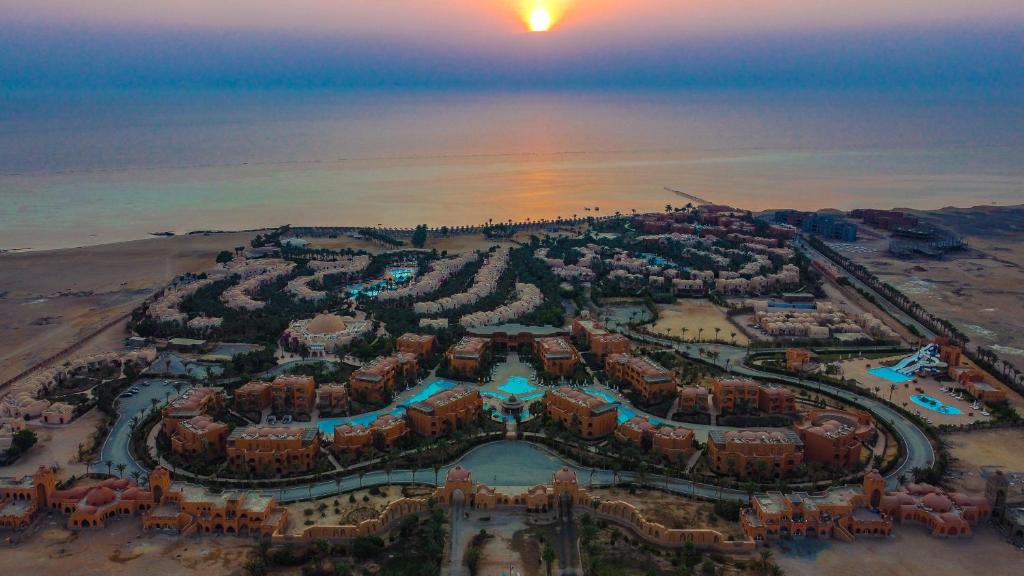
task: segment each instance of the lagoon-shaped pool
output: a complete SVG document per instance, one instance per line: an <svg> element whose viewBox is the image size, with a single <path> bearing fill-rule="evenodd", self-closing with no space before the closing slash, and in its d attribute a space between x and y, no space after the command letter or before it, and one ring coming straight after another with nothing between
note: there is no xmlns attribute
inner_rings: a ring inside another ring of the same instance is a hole
<svg viewBox="0 0 1024 576"><path fill-rule="evenodd" d="M439 392L453 388L456 384L446 380L437 380L429 384L414 395L403 401L396 407L388 411L380 411L348 417L341 417L329 418L320 420L317 426L322 434L331 436L337 426L347 424L367 426L384 414L389 414L400 418L406 413L406 407L422 401Z"/></svg>
<svg viewBox="0 0 1024 576"><path fill-rule="evenodd" d="M351 298L356 298L361 295L373 298L383 291L396 288L409 281L416 273L416 269L412 268L392 268L387 270L383 278L372 283L366 283L356 284L348 287L348 293Z"/></svg>
<svg viewBox="0 0 1024 576"><path fill-rule="evenodd" d="M911 395L911 400L916 404L932 411L947 415L958 415L963 412L955 406L945 404L933 397L923 394Z"/></svg>
<svg viewBox="0 0 1024 576"><path fill-rule="evenodd" d="M599 390L588 388L583 391L592 396L598 397L606 402L617 405L617 421L620 425L636 416L635 412L624 405L610 394L606 392Z"/></svg>

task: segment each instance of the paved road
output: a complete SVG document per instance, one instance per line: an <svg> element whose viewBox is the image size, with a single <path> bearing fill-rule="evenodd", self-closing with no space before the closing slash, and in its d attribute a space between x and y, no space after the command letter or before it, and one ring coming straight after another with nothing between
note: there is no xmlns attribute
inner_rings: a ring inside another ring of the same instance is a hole
<svg viewBox="0 0 1024 576"><path fill-rule="evenodd" d="M134 472L149 473L130 455L131 419L137 415L141 419L147 411L154 409L153 400L158 408L170 398L176 397L177 393L173 387L175 380L156 378L143 378L132 384L139 389L139 393L132 396L120 396L118 401L119 417L112 427L101 449L99 463L92 466L91 471L106 471L106 461L112 462L111 472L116 474L118 464L125 464L124 476L127 477ZM191 385L186 382L177 381L186 389Z"/></svg>

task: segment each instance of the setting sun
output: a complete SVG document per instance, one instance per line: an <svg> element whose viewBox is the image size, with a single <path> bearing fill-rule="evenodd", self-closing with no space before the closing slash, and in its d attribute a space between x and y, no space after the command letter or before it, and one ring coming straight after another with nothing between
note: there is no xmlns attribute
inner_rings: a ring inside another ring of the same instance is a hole
<svg viewBox="0 0 1024 576"><path fill-rule="evenodd" d="M529 27L532 32L545 32L550 29L552 22L552 17L548 10L542 6L536 6L531 12L529 16Z"/></svg>

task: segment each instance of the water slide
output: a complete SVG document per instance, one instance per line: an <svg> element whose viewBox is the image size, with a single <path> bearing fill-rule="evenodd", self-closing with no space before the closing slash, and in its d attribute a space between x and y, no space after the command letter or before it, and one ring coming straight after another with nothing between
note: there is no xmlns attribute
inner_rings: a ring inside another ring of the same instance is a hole
<svg viewBox="0 0 1024 576"><path fill-rule="evenodd" d="M947 364L939 359L939 347L935 344L929 344L913 354L903 359L895 365L888 368L907 376L912 376L922 372L939 372L947 369Z"/></svg>

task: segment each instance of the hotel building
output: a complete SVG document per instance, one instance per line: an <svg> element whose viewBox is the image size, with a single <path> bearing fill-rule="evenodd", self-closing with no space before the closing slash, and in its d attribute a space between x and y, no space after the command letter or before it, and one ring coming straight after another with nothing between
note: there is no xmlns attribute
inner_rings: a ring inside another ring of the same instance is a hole
<svg viewBox="0 0 1024 576"><path fill-rule="evenodd" d="M686 386L678 388L678 411L689 414L698 413L705 413L709 411L709 402L710 394L708 389L701 386Z"/></svg>
<svg viewBox="0 0 1024 576"><path fill-rule="evenodd" d="M744 477L761 475L762 479L785 477L803 463L803 444L799 436L791 430L757 430L725 431L713 429L709 431L707 444L708 458L712 470L719 474Z"/></svg>
<svg viewBox="0 0 1024 576"><path fill-rule="evenodd" d="M226 453L229 466L237 472L248 473L258 476L275 476L306 472L315 467L319 446L319 435L316 428L259 427L252 426L236 429L228 436Z"/></svg>
<svg viewBox="0 0 1024 576"><path fill-rule="evenodd" d="M225 451L225 445L228 434L228 426L215 420L207 415L200 415L179 423L170 440L173 453L181 455L214 457L223 455Z"/></svg>
<svg viewBox="0 0 1024 576"><path fill-rule="evenodd" d="M271 384L271 407L275 413L284 413L311 414L316 403L316 385L313 376L278 376Z"/></svg>
<svg viewBox="0 0 1024 576"><path fill-rule="evenodd" d="M433 352L436 341L435 335L423 335L411 333L405 333L397 339L397 347L398 351L416 355L418 359L430 356Z"/></svg>
<svg viewBox="0 0 1024 576"><path fill-rule="evenodd" d="M447 357L450 369L456 373L467 376L474 376L481 366L489 343L488 339L478 337L466 336L448 350Z"/></svg>
<svg viewBox="0 0 1024 576"><path fill-rule="evenodd" d="M260 412L271 405L271 386L270 382L262 381L250 381L234 391L234 401L235 409L242 414L246 414Z"/></svg>
<svg viewBox="0 0 1024 576"><path fill-rule="evenodd" d="M418 374L418 363L415 355L403 352L397 352L389 356L381 356L366 364L352 374L350 382L351 394L360 401L378 403L390 399L392 392L400 385L415 381Z"/></svg>
<svg viewBox="0 0 1024 576"><path fill-rule="evenodd" d="M757 406L759 411L768 414L792 414L796 412L795 396L791 390L780 386L762 385L758 388L757 397Z"/></svg>
<svg viewBox="0 0 1024 576"><path fill-rule="evenodd" d="M851 413L834 410L817 410L808 414L805 420L794 427L804 445L804 461L822 463L833 468L853 469L860 465L863 444L874 439L877 433L873 419L865 412Z"/></svg>
<svg viewBox="0 0 1024 576"><path fill-rule="evenodd" d="M349 409L350 403L348 388L345 384L331 383L321 384L317 389L317 409L320 415L330 415L346 413Z"/></svg>
<svg viewBox="0 0 1024 576"><path fill-rule="evenodd" d="M565 427L580 436L589 439L604 437L612 433L617 425L617 410L616 405L576 389L565 387L560 387L546 391L544 397L544 404L549 417L560 422Z"/></svg>
<svg viewBox="0 0 1024 576"><path fill-rule="evenodd" d="M751 412L758 406L758 393L760 386L755 380L744 378L715 378L712 382L712 396L714 405L719 412Z"/></svg>
<svg viewBox="0 0 1024 576"><path fill-rule="evenodd" d="M676 380L673 374L649 357L643 356L633 356L618 353L609 355L606 360L605 367L609 377L614 380L627 383L634 391L638 392L645 402L652 403L671 397L676 393Z"/></svg>
<svg viewBox="0 0 1024 576"><path fill-rule="evenodd" d="M479 391L468 386L460 386L441 391L423 400L407 407L407 416L412 430L421 435L429 437L436 437L440 435L446 435L477 419L482 409L482 399Z"/></svg>
<svg viewBox="0 0 1024 576"><path fill-rule="evenodd" d="M223 404L223 397L221 388L198 387L187 390L164 406L162 410L162 428L165 434L172 437L180 422L205 414L216 409Z"/></svg>
<svg viewBox="0 0 1024 576"><path fill-rule="evenodd" d="M343 424L335 428L331 450L337 454L355 454L371 446L379 450L390 450L400 438L408 432L408 427L405 419L390 414L386 414L377 418L367 426L359 424Z"/></svg>
<svg viewBox="0 0 1024 576"><path fill-rule="evenodd" d="M687 458L694 453L694 435L692 430L684 427L660 426L653 424L643 417L634 417L619 426L615 432L615 437L622 442L629 442L640 446L641 450L653 452L660 455L673 462L678 462Z"/></svg>
<svg viewBox="0 0 1024 576"><path fill-rule="evenodd" d="M603 362L606 356L613 354L627 354L631 348L631 340L620 334L610 333L598 322L588 319L578 319L573 321L571 333L574 339L585 342L591 353L598 362Z"/></svg>
<svg viewBox="0 0 1024 576"><path fill-rule="evenodd" d="M572 374L579 360L579 355L575 347L562 337L546 337L536 339L534 343L534 351L542 366L544 372L553 376L567 376Z"/></svg>

